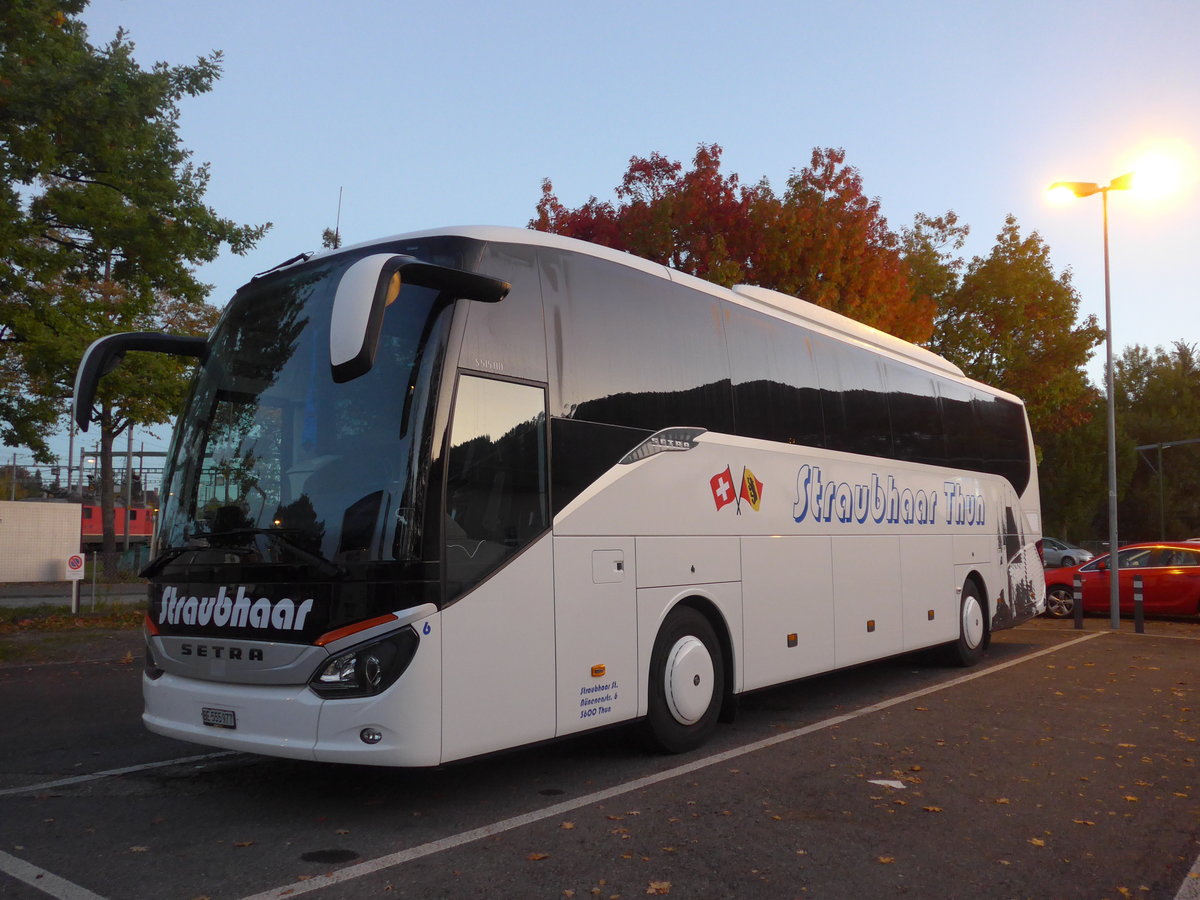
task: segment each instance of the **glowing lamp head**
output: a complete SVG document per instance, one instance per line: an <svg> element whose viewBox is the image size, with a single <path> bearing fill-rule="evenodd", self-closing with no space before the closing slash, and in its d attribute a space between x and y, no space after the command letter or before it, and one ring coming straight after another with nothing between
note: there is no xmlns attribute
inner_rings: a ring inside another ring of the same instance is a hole
<svg viewBox="0 0 1200 900"><path fill-rule="evenodd" d="M1101 186L1095 183L1081 182L1056 182L1050 186L1048 190L1050 198L1056 202L1067 202L1075 198L1086 197L1096 193L1102 190Z"/></svg>

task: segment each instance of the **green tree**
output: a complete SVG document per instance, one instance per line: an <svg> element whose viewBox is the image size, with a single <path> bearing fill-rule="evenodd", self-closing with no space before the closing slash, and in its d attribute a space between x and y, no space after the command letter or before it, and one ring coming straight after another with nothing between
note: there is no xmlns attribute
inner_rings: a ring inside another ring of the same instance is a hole
<svg viewBox="0 0 1200 900"><path fill-rule="evenodd" d="M1106 404L1102 393L1092 388L1092 397L1088 406L1089 416L1081 423L1063 430L1043 432L1038 435L1039 473L1043 527L1045 533L1070 541L1086 540L1107 532L1107 479ZM1122 468L1119 463L1117 475L1122 476Z"/></svg>
<svg viewBox="0 0 1200 900"><path fill-rule="evenodd" d="M909 280L915 295L932 301L939 311L948 307L960 286L966 262L957 254L963 247L970 231L968 224L959 224L958 215L951 209L941 216L933 217L920 212L916 215L912 226L902 229L900 239L901 253L908 268Z"/></svg>
<svg viewBox="0 0 1200 900"><path fill-rule="evenodd" d="M1093 397L1083 368L1104 335L1093 315L1079 322L1079 297L1068 270L1056 275L1050 261L1049 248L1036 232L1023 237L1014 216L1009 215L989 256L973 258L960 282L939 307L930 348L959 365L969 376L1012 392L1025 400L1034 436L1060 431L1088 421Z"/></svg>
<svg viewBox="0 0 1200 900"><path fill-rule="evenodd" d="M0 438L28 445L41 460L49 455L44 441L64 407L71 373L50 364L58 351L43 352L35 336L46 334L48 322L77 314L68 305L87 295L86 286L110 280L122 286L125 301L149 313L160 291L194 304L202 301L209 288L194 277L194 265L213 260L224 244L240 254L251 248L268 226L242 226L221 217L202 202L209 178L208 166L193 164L177 133L180 99L209 91L220 72L220 53L199 58L194 66L155 65L147 72L133 58L133 46L122 32L103 48L92 47L79 16L87 0L26 0L6 6L0 21L0 274L0 416Z"/></svg>
<svg viewBox="0 0 1200 900"><path fill-rule="evenodd" d="M1106 505L1105 400L1088 382L1084 367L1104 335L1093 316L1079 320L1079 298L1068 272L1055 274L1048 247L1036 232L1024 237L1014 217L1008 216L991 252L966 264L956 255L967 233L952 211L935 219L918 216L912 228L905 230L902 243L917 289L933 298L939 306L930 348L959 365L970 377L1008 390L1024 399L1039 456L1039 476L1045 531L1071 540L1098 533L1095 513Z"/></svg>
<svg viewBox="0 0 1200 900"><path fill-rule="evenodd" d="M1120 528L1129 540L1178 539L1200 535L1200 357L1196 345L1177 340L1168 350L1158 346L1153 352L1139 345L1126 348L1114 366L1118 424L1127 444L1147 448L1125 465L1130 484L1121 497Z"/></svg>
<svg viewBox="0 0 1200 900"><path fill-rule="evenodd" d="M844 150L815 148L808 166L792 175L782 196L775 195L766 179L748 187L736 174L725 175L720 170L721 147L700 144L690 169L655 152L649 158L633 157L613 203L592 197L576 210L565 207L554 193L550 179L543 180L541 199L530 227L614 247L726 286L744 282L779 290L844 314L908 340L923 341L930 336L935 306L931 299L915 294L901 252L899 238L889 230L878 200L865 197L859 171L846 164Z"/></svg>
<svg viewBox="0 0 1200 900"><path fill-rule="evenodd" d="M209 91L220 74L220 53L200 58L191 67L157 63L144 71L133 58L133 46L122 31L103 48L91 45L79 16L87 0L26 0L3 7L0 24L0 258L0 439L28 446L39 460L50 458L46 440L66 406L78 360L90 340L123 326L137 327L163 318L163 300L197 308L197 328L205 319L202 302L209 288L195 277L195 266L215 259L222 246L246 253L270 226L243 226L221 217L202 201L209 181L209 167L193 163L178 134L180 100ZM177 366L172 377L157 371L132 379L119 376L100 394L101 443L109 449L122 421L150 424L167 420L181 391ZM106 457L107 493L111 496L111 456ZM111 504L106 509L106 533L111 522Z"/></svg>

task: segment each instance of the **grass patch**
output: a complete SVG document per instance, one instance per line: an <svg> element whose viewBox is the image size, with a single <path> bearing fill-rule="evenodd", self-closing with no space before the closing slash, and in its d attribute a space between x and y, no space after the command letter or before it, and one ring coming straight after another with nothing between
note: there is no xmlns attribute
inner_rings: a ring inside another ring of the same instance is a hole
<svg viewBox="0 0 1200 900"><path fill-rule="evenodd" d="M0 610L0 636L34 632L75 632L91 630L111 630L134 629L141 626L145 612L141 605L98 602L94 610L81 608L79 613L72 615L69 606L45 604L11 608Z"/></svg>
<svg viewBox="0 0 1200 900"><path fill-rule="evenodd" d="M72 616L69 606L45 604L0 610L0 665L11 665L97 661L117 662L132 665L140 662L141 644L139 630L145 614L143 606L117 603L97 603L95 610L88 609Z"/></svg>

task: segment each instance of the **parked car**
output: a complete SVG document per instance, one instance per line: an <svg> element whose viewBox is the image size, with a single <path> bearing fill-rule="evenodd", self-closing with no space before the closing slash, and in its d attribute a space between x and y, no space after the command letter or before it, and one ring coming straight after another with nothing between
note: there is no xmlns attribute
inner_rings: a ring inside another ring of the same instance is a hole
<svg viewBox="0 0 1200 900"><path fill-rule="evenodd" d="M1134 605L1134 575L1141 575L1143 580L1143 606L1145 614L1186 615L1200 614L1200 546L1193 542L1156 542L1130 545L1118 551L1119 575L1119 608L1122 613L1132 614ZM1045 574L1047 589L1047 609L1050 616L1065 617L1074 613L1073 585L1076 572L1082 577L1083 612L1106 613L1110 611L1110 586L1109 555L1105 554L1084 564L1047 570Z"/></svg>
<svg viewBox="0 0 1200 900"><path fill-rule="evenodd" d="M1045 568L1069 567L1084 563L1092 559L1095 555L1087 550L1058 539L1046 537L1043 541L1043 556Z"/></svg>

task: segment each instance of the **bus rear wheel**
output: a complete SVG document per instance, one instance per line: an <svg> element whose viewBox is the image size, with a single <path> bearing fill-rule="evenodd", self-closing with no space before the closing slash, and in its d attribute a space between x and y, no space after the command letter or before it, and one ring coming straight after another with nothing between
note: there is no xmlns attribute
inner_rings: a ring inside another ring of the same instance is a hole
<svg viewBox="0 0 1200 900"><path fill-rule="evenodd" d="M949 648L950 661L954 664L965 667L973 666L981 660L988 641L988 631L986 615L986 604L976 583L969 579L963 586L960 603L959 637Z"/></svg>
<svg viewBox="0 0 1200 900"><path fill-rule="evenodd" d="M699 612L689 607L678 607L669 614L655 640L650 665L648 693L649 705L646 727L648 739L654 748L667 753L681 753L695 749L704 743L715 728L721 708L725 681L725 664L716 635L709 621Z"/></svg>

